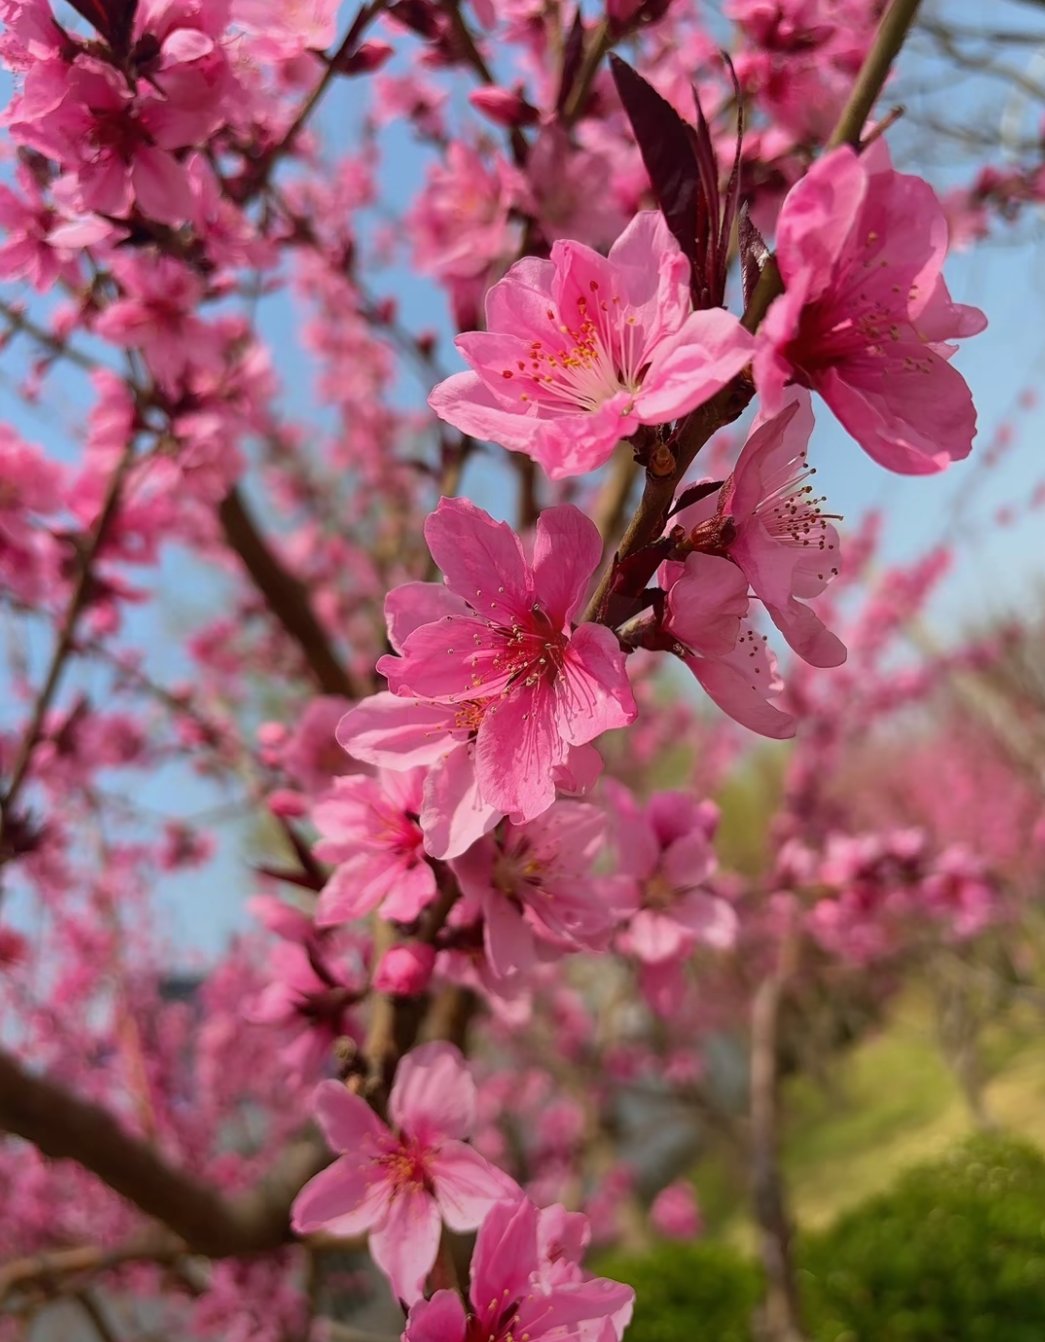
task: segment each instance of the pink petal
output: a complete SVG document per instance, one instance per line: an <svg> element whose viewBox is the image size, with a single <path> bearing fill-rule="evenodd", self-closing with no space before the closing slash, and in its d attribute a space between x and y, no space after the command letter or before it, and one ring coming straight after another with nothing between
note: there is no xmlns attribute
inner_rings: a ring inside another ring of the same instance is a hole
<svg viewBox="0 0 1045 1342"><path fill-rule="evenodd" d="M499 891L491 889L485 892L483 900L484 924L484 949L493 974L500 980L528 972L537 962L533 932L514 904Z"/></svg>
<svg viewBox="0 0 1045 1342"><path fill-rule="evenodd" d="M408 924L414 922L435 897L437 890L435 875L431 866L422 859L408 866L400 867L391 891L381 907L381 916L389 920Z"/></svg>
<svg viewBox="0 0 1045 1342"><path fill-rule="evenodd" d="M492 1206L499 1202L514 1199L520 1193L516 1184L504 1173L490 1164L474 1149L461 1141L445 1142L428 1160L427 1167L433 1180L436 1200L443 1219L450 1229L459 1232L474 1230L480 1225Z"/></svg>
<svg viewBox="0 0 1045 1342"><path fill-rule="evenodd" d="M485 618L511 623L511 617L528 614L532 601L532 584L519 539L506 523L498 522L468 500L444 498L425 522L424 532L432 557L446 577L447 586Z"/></svg>
<svg viewBox="0 0 1045 1342"><path fill-rule="evenodd" d="M706 401L729 382L754 357L755 341L734 316L717 307L691 314L676 334L658 345L635 402L636 413L644 424L658 424L667 422L689 412Z"/></svg>
<svg viewBox="0 0 1045 1342"><path fill-rule="evenodd" d="M414 629L404 642L401 657L383 656L377 663L377 670L386 677L391 691L398 695L456 703L491 695L503 687L511 677L511 671L504 668L505 635L484 620L448 616Z"/></svg>
<svg viewBox="0 0 1045 1342"><path fill-rule="evenodd" d="M959 373L928 346L899 344L890 347L889 357L869 357L818 373L814 385L847 430L872 458L888 469L904 474L932 474L969 455L976 427L976 414L969 388Z"/></svg>
<svg viewBox="0 0 1045 1342"><path fill-rule="evenodd" d="M833 272L856 224L867 193L867 174L855 153L849 147L843 147L819 159L788 193L779 215L777 230L777 259L786 284L800 271L809 276L805 300L812 303L823 294L833 279Z"/></svg>
<svg viewBox="0 0 1045 1342"><path fill-rule="evenodd" d="M738 638L741 620L746 614L749 606L747 578L740 568L726 558L695 552L686 558L683 576L671 586L667 601L670 632L686 646L708 657L723 657L732 650Z"/></svg>
<svg viewBox="0 0 1045 1342"><path fill-rule="evenodd" d="M354 1155L341 1157L310 1180L300 1191L294 1201L291 1214L292 1226L296 1233L303 1235L324 1231L333 1235L347 1237L363 1234L383 1217L391 1192L391 1184L381 1177L380 1167L370 1161L360 1162Z"/></svg>
<svg viewBox="0 0 1045 1342"><path fill-rule="evenodd" d="M386 768L403 769L435 763L455 744L450 734L457 710L450 706L423 703L382 691L365 699L341 717L336 733L338 742L353 758Z"/></svg>
<svg viewBox="0 0 1045 1342"><path fill-rule="evenodd" d="M397 1070L390 1097L390 1113L393 1123L425 1145L433 1145L448 1139L458 1139L468 1135L474 1122L476 1098L474 1081L460 1051L450 1043L434 1042L415 1048L403 1058Z"/></svg>
<svg viewBox="0 0 1045 1342"><path fill-rule="evenodd" d="M316 910L316 924L321 927L335 926L363 917L377 907L396 886L402 877L402 867L385 852L360 851L337 867L321 891Z"/></svg>
<svg viewBox="0 0 1045 1342"><path fill-rule="evenodd" d="M606 731L625 726L636 720L637 709L625 665L625 656L613 632L603 626L590 623L578 627L566 650L561 669L554 686L556 719L562 738L574 746L583 745Z"/></svg>
<svg viewBox="0 0 1045 1342"><path fill-rule="evenodd" d="M740 657L730 660L715 660L687 655L684 660L708 694L722 710L749 729L774 739L786 739L794 736L797 727L794 717L775 708L766 700L767 689L758 684L742 653Z"/></svg>
<svg viewBox="0 0 1045 1342"><path fill-rule="evenodd" d="M480 377L474 372L469 371L452 375L434 388L428 399L429 406L442 419L463 433L482 441L495 442L510 450L528 452L539 421L534 410L528 414L506 407L495 399Z"/></svg>
<svg viewBox="0 0 1045 1342"><path fill-rule="evenodd" d="M441 1231L440 1216L434 1200L423 1190L412 1186L398 1191L390 1203L385 1221L370 1233L369 1245L372 1258L388 1278L396 1297L411 1305L423 1295L425 1279L436 1261Z"/></svg>
<svg viewBox="0 0 1045 1342"><path fill-rule="evenodd" d="M328 1080L320 1083L313 1096L313 1114L330 1147L335 1150L348 1153L376 1151L381 1143L389 1137L389 1131L366 1102L336 1081Z"/></svg>
<svg viewBox="0 0 1045 1342"><path fill-rule="evenodd" d="M512 694L503 696L490 706L478 731L475 756L478 784L484 799L504 814L524 820L533 819L547 809L555 799L554 768L565 760L566 744L556 729L555 706L550 695L537 693L523 687Z"/></svg>
<svg viewBox="0 0 1045 1342"><path fill-rule="evenodd" d="M425 849L434 857L445 860L458 857L469 849L501 819L501 813L484 801L478 787L473 752L469 745L462 743L431 768L426 779L420 816L420 823L425 836Z"/></svg>
<svg viewBox="0 0 1045 1342"><path fill-rule="evenodd" d="M445 1289L437 1291L429 1300L418 1300L411 1307L402 1342L466 1342L467 1318L462 1300L456 1291Z"/></svg>
<svg viewBox="0 0 1045 1342"><path fill-rule="evenodd" d="M408 582L395 588L386 595L384 610L389 641L397 652L401 652L403 643L413 630L449 615L470 617L471 610L467 603L441 583L431 582Z"/></svg>
<svg viewBox="0 0 1045 1342"><path fill-rule="evenodd" d="M591 577L600 562L602 551L602 540L596 525L576 507L565 505L544 510L538 518L533 553L534 588L537 599L557 629L564 628L584 602Z"/></svg>

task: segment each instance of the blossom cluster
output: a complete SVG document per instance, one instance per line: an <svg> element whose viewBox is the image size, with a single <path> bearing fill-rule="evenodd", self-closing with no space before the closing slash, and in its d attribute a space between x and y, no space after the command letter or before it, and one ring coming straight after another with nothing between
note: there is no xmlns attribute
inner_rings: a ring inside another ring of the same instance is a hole
<svg viewBox="0 0 1045 1342"><path fill-rule="evenodd" d="M168 1245L150 1260L125 1186L1 1146L0 1337L6 1342L6 1259L21 1264L13 1327L63 1289L61 1253L94 1243L118 1294L146 1298L157 1327L253 1342L325 1336L317 1310L330 1240L368 1241L360 1295L387 1279L407 1342L621 1342L633 1292L581 1267L589 1242L612 1242L629 1214L653 1235L696 1236L701 1214L683 1170L643 1168L605 1147L636 1103L684 1106L708 1081L704 1045L746 1020L754 981L795 938L820 973L857 976L942 942L962 948L1006 916L1041 809L1025 778L993 755L991 799L979 796L988 750L946 726L889 783L898 806L869 816L838 781L865 766L863 726L925 703L950 664L994 665L1001 650L978 645L914 670L895 658L901 628L920 611L947 561L944 547L875 583L875 522L843 533L810 462L822 408L886 471L932 475L971 452L976 413L953 355L985 322L946 287L947 212L927 182L893 167L882 135L826 146L877 30L876 0L729 0L736 59L726 68L695 4L611 0L597 19L533 0L368 3L342 26L335 0L0 0L0 59L14 80L0 202L0 281L21 287L0 309L18 397L19 413L0 425L0 606L11 623L9 696L0 727L0 1008L11 1021L0 1056L63 1082L137 1150L198 1176L233 1228L287 1179L269 1177L304 1142L311 1159L259 1238L215 1249L200 1279ZM794 742L755 862L732 861L729 788L749 733ZM250 881L249 923L211 964L171 943L146 894L159 887L170 919L202 940L231 867ZM457 337L411 326L416 275L437 284ZM944 741L966 792L943 809L933 759ZM28 442L30 412L66 426L75 449ZM424 167L403 199L403 128ZM244 825L246 863L230 854L230 819ZM508 480L520 495L516 525L503 521ZM467 1286L452 1265L475 1233ZM327 125L313 114L326 96L343 99ZM635 68L601 63L623 42Z"/></svg>

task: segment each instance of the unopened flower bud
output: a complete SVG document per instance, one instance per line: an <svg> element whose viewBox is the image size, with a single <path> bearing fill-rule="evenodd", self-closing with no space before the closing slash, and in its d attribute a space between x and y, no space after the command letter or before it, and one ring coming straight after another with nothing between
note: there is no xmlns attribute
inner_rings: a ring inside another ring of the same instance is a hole
<svg viewBox="0 0 1045 1342"><path fill-rule="evenodd" d="M419 996L428 986L434 968L436 953L432 946L418 942L410 942L394 946L385 953L375 971L373 982L374 989L385 994L403 997Z"/></svg>
<svg viewBox="0 0 1045 1342"><path fill-rule="evenodd" d="M474 108L495 124L513 129L533 125L538 119L539 115L538 110L525 100L520 93L511 91L497 86L490 86L473 90L468 95L469 101Z"/></svg>
<svg viewBox="0 0 1045 1342"><path fill-rule="evenodd" d="M370 73L382 67L394 53L394 48L385 42L377 41L365 41L355 51L345 54L332 63L332 67L339 73L349 76Z"/></svg>

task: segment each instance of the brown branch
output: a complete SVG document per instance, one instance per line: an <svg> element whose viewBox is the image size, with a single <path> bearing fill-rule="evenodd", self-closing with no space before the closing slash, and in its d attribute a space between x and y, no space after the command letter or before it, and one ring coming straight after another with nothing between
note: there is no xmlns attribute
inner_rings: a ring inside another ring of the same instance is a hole
<svg viewBox="0 0 1045 1342"><path fill-rule="evenodd" d="M625 514L638 473L638 467L629 443L625 442L618 445L607 477L595 503L593 518L603 538L604 545L609 545L621 530Z"/></svg>
<svg viewBox="0 0 1045 1342"><path fill-rule="evenodd" d="M101 1342L118 1342L118 1336L106 1313L101 1304L91 1292L83 1291L75 1297L83 1312L91 1324Z"/></svg>
<svg viewBox="0 0 1045 1342"><path fill-rule="evenodd" d="M750 1078L752 1200L758 1232L759 1253L767 1284L761 1322L765 1342L804 1342L793 1250L793 1226L787 1207L786 1192L780 1164L779 1067L779 1021L784 992L791 970L791 950L784 948L778 968L759 985L752 1004Z"/></svg>
<svg viewBox="0 0 1045 1342"><path fill-rule="evenodd" d="M74 646L78 624L91 594L93 565L104 544L118 512L122 489L135 455L135 442L133 438L125 448L109 482L99 515L80 555L78 571L67 608L59 628L43 683L37 695L5 788L0 799L0 866L7 850L5 838L14 817L16 803L29 771L33 754L42 737L45 720L54 700L66 662Z"/></svg>
<svg viewBox="0 0 1045 1342"><path fill-rule="evenodd" d="M91 1277L131 1263L146 1262L161 1264L175 1263L186 1255L187 1249L182 1241L164 1229L158 1228L112 1249L93 1244L46 1251L12 1260L0 1265L0 1305L11 1295L41 1288L46 1291L63 1288L69 1280L84 1276Z"/></svg>
<svg viewBox="0 0 1045 1342"><path fill-rule="evenodd" d="M263 154L247 186L245 198L256 195L267 183L277 163L293 148L295 142L336 77L343 62L354 53L366 29L386 8L387 0L373 0L360 8L344 38L332 55L324 57L325 69L320 79L303 101L298 111L278 143Z"/></svg>
<svg viewBox="0 0 1045 1342"><path fill-rule="evenodd" d="M183 1242L183 1250L218 1258L273 1250L291 1239L289 1216L290 1203L305 1181L330 1160L318 1138L310 1135L289 1144L271 1173L250 1191L228 1199L194 1174L170 1163L161 1153L126 1130L110 1112L67 1091L51 1079L33 1074L12 1056L0 1050L0 1129L30 1141L48 1158L74 1160L147 1215L159 1221Z"/></svg>
<svg viewBox="0 0 1045 1342"><path fill-rule="evenodd" d="M264 597L271 612L300 649L317 684L324 693L358 699L365 693L336 655L329 639L314 612L304 585L288 571L266 541L253 519L239 490L234 487L220 504L218 514L226 542L237 554L258 590Z"/></svg>

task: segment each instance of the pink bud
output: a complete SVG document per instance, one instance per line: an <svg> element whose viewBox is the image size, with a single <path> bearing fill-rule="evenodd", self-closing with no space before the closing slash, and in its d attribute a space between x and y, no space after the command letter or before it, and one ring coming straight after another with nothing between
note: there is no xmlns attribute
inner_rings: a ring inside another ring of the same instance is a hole
<svg viewBox="0 0 1045 1342"><path fill-rule="evenodd" d="M273 815L283 818L295 818L305 815L309 808L308 799L301 793L291 789L277 789L268 796L267 801L268 809Z"/></svg>
<svg viewBox="0 0 1045 1342"><path fill-rule="evenodd" d="M286 726L280 722L268 721L259 725L257 729L257 738L260 744L271 747L279 746L286 738L288 734Z"/></svg>
<svg viewBox="0 0 1045 1342"><path fill-rule="evenodd" d="M27 942L20 934L9 928L0 928L0 969L14 966L25 958L27 950Z"/></svg>
<svg viewBox="0 0 1045 1342"><path fill-rule="evenodd" d="M533 125L539 117L538 111L519 94L496 86L477 88L469 93L469 101L474 107L491 121L498 125L514 128Z"/></svg>
<svg viewBox="0 0 1045 1342"><path fill-rule="evenodd" d="M334 67L340 74L351 75L370 73L383 66L394 53L394 48L389 44L379 41L365 41L355 51L342 57L334 63Z"/></svg>
<svg viewBox="0 0 1045 1342"><path fill-rule="evenodd" d="M433 947L424 943L412 942L393 946L383 956L374 974L373 986L377 991L396 996L406 997L420 995L428 986L435 963L436 953Z"/></svg>
<svg viewBox="0 0 1045 1342"><path fill-rule="evenodd" d="M656 1232L667 1239L693 1239L701 1232L702 1224L699 1210L693 1188L687 1183L680 1180L664 1188L655 1199L650 1209L650 1220Z"/></svg>

